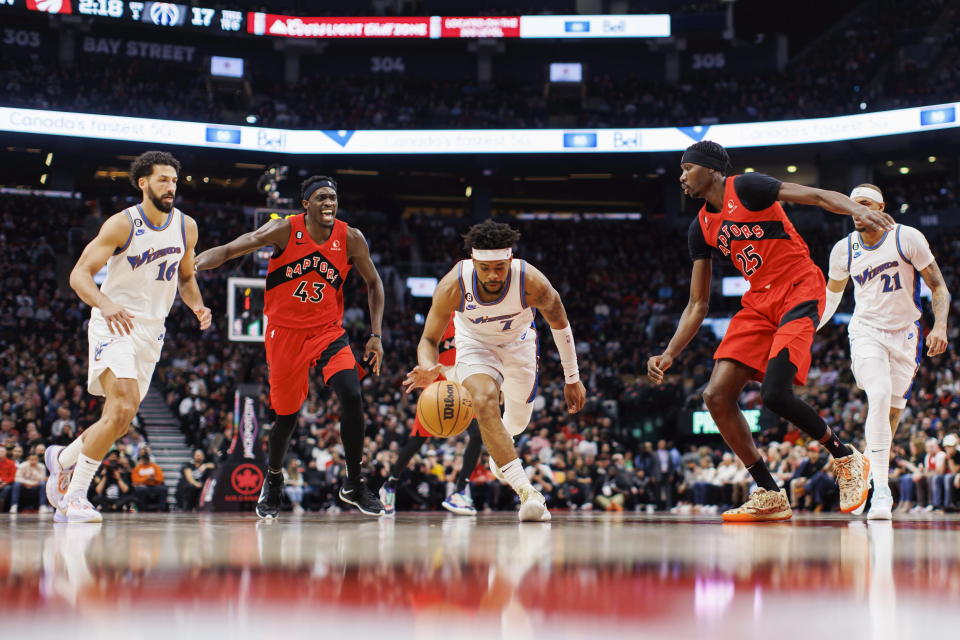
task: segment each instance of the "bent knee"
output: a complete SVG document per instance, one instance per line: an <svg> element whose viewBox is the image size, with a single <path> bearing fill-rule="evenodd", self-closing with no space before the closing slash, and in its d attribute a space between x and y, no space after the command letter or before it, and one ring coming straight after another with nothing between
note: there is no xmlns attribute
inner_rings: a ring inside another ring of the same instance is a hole
<svg viewBox="0 0 960 640"><path fill-rule="evenodd" d="M708 385L702 393L702 398L704 403L710 411L718 410L736 405L736 397Z"/></svg>
<svg viewBox="0 0 960 640"><path fill-rule="evenodd" d="M761 397L763 405L776 413L778 409L785 407L794 400L793 390L789 388L785 389L764 385L761 390Z"/></svg>

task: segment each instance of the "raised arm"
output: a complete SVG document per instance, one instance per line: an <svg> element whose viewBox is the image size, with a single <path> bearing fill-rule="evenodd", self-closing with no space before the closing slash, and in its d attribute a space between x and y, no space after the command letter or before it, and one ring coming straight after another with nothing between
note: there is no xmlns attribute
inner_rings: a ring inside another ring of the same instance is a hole
<svg viewBox="0 0 960 640"><path fill-rule="evenodd" d="M268 246L276 246L282 251L286 246L290 231L289 222L286 218L276 218L268 221L258 229L241 235L229 243L215 247L202 252L196 256L196 270L201 271L217 268L227 261L248 254L261 247Z"/></svg>
<svg viewBox="0 0 960 640"><path fill-rule="evenodd" d="M196 279L195 256L195 249L198 238L198 229L195 219L185 215L185 223L187 242L185 254L179 265L178 272L178 290L182 300L194 313L198 319L201 331L210 327L212 317L211 310L203 304L202 296Z"/></svg>
<svg viewBox="0 0 960 640"><path fill-rule="evenodd" d="M708 259L696 259L693 264L688 303L683 311L677 328L665 351L659 355L650 357L648 361L648 379L655 384L661 384L665 373L672 365L675 358L682 352L697 333L708 312L712 274L712 261Z"/></svg>
<svg viewBox="0 0 960 640"><path fill-rule="evenodd" d="M580 380L578 363L573 334L560 296L543 273L528 263L525 272L524 288L526 292L526 302L539 310L551 328L555 344L560 355L565 381L564 393L569 413L578 413L585 404L585 388Z"/></svg>
<svg viewBox="0 0 960 640"><path fill-rule="evenodd" d="M445 331L452 313L459 307L461 293L456 268L449 272L440 282L434 292L432 304L426 319L424 329L417 348L417 364L404 380L404 391L409 392L417 388L425 387L432 383L440 373L439 356L439 344Z"/></svg>
<svg viewBox="0 0 960 640"><path fill-rule="evenodd" d="M948 316L951 303L951 296L938 265L934 259L927 267L920 271L920 275L932 292L932 304L934 316L934 326L925 340L928 347L928 356L932 357L942 354L947 348L947 337Z"/></svg>
<svg viewBox="0 0 960 640"><path fill-rule="evenodd" d="M102 269L114 252L126 246L132 237L133 225L127 213L119 213L110 217L103 225L98 234L84 249L69 276L69 284L81 300L92 307L99 308L106 321L109 331L114 334L129 334L132 330L132 320L134 316L111 300L101 292L94 280L94 275Z"/></svg>
<svg viewBox="0 0 960 640"><path fill-rule="evenodd" d="M357 229L350 227L348 231L347 245L348 255L357 269L367 286L370 317L371 334L366 344L364 360L372 366L375 374L379 375L383 359L382 334L382 323L385 298L383 284L375 266L371 259L367 243L362 233Z"/></svg>
<svg viewBox="0 0 960 640"><path fill-rule="evenodd" d="M889 214L881 211L874 211L857 203L845 195L838 192L810 187L794 183L783 182L780 187L778 196L779 200L792 203L816 206L841 215L849 215L857 222L871 230L878 231L889 231L895 227L895 222Z"/></svg>

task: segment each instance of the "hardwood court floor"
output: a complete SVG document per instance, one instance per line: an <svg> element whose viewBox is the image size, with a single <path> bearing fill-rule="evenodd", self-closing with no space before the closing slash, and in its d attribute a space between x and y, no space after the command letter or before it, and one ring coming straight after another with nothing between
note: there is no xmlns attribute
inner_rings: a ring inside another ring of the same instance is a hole
<svg viewBox="0 0 960 640"><path fill-rule="evenodd" d="M960 517L934 515L877 523L844 516L796 516L792 522L761 525L722 524L718 518L661 515L555 514L552 524L519 524L511 512L466 518L444 513L412 514L380 519L347 513L283 517L275 523L258 523L250 514L107 514L103 525L54 525L49 517L0 515L0 637L153 638L311 638L437 638L671 638L916 638L960 634Z"/></svg>

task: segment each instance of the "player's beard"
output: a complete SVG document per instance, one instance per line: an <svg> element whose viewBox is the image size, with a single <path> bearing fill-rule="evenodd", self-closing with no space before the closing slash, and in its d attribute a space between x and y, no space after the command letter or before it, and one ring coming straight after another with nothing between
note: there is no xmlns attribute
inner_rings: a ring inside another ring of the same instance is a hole
<svg viewBox="0 0 960 640"><path fill-rule="evenodd" d="M485 292L489 294L497 294L501 292L503 288L504 284L503 282L491 283L489 284L485 282L481 281L481 285ZM496 288L492 290L491 285L500 285Z"/></svg>
<svg viewBox="0 0 960 640"><path fill-rule="evenodd" d="M174 200L165 201L154 193L153 190L148 188L150 200L157 209L165 213L169 213L173 210L174 204Z"/></svg>

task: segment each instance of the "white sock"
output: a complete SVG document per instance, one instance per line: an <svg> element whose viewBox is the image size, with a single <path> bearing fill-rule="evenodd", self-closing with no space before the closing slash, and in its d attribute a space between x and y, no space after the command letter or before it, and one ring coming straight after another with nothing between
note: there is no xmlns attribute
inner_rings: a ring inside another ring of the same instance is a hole
<svg viewBox="0 0 960 640"><path fill-rule="evenodd" d="M875 489L888 487L889 475L890 451L892 440L892 434L889 421L892 393L889 362L879 358L870 358L863 360L862 366L858 366L858 382L863 386L868 398L868 411L865 425L866 443L865 456L869 459L871 466L871 474Z"/></svg>
<svg viewBox="0 0 960 640"><path fill-rule="evenodd" d="M526 474L519 458L516 458L500 469L507 481L514 490L519 493L521 489L532 487Z"/></svg>
<svg viewBox="0 0 960 640"><path fill-rule="evenodd" d="M79 490L85 497L87 493L92 480L96 472L100 465L100 461L91 458L80 453L67 491L67 495Z"/></svg>
<svg viewBox="0 0 960 640"><path fill-rule="evenodd" d="M62 450L60 452L58 456L59 463L63 469L68 469L76 464L79 456L81 455L83 445L82 436L79 436Z"/></svg>

